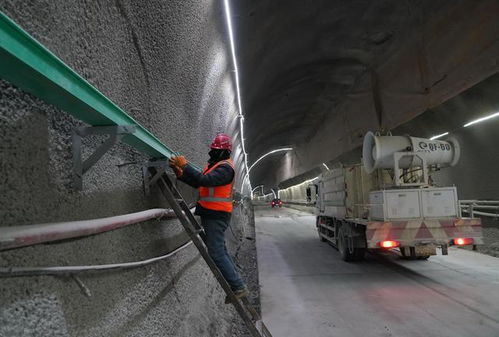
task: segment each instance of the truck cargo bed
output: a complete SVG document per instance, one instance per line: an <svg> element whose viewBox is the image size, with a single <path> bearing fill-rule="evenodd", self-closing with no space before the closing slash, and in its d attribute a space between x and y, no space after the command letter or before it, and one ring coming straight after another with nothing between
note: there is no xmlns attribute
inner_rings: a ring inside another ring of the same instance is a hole
<svg viewBox="0 0 499 337"><path fill-rule="evenodd" d="M318 189L316 206L317 226L319 237L330 242L339 249L341 245L349 248L341 254L346 259L352 260L356 256L360 256L363 249L377 249L386 248L385 242L391 242L390 247L400 247L402 253L425 257L436 254L436 248L440 246L445 255L448 246L453 244L457 239L466 238L466 244L478 245L483 243L481 220L474 218L462 218L458 204L456 187L394 188L384 189L389 185L390 177L381 171L370 174L365 173L361 165L355 165L334 169L324 173L317 180Z"/></svg>

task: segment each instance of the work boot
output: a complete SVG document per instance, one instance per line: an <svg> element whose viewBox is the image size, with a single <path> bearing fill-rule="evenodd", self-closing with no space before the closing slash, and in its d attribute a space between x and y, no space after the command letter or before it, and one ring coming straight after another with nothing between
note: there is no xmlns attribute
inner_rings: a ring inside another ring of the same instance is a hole
<svg viewBox="0 0 499 337"><path fill-rule="evenodd" d="M238 300L249 295L249 292L247 288L245 287L237 290L233 290L233 292L235 296ZM225 304L230 304L231 302L229 296L226 296L225 299Z"/></svg>

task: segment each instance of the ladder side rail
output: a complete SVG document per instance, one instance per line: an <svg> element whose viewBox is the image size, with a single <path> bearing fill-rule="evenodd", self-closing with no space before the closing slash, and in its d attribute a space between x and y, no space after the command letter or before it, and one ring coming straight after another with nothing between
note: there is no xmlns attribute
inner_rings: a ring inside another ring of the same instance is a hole
<svg viewBox="0 0 499 337"><path fill-rule="evenodd" d="M203 241L206 242L205 237L204 229L198 222L190 210L189 205L185 201L185 200L178 189L173 183L167 174L168 173L164 173L160 178L163 182L169 188L173 195L175 199L182 209L196 232L199 233ZM168 179L163 179L163 176L167 178Z"/></svg>
<svg viewBox="0 0 499 337"><path fill-rule="evenodd" d="M257 337L262 337L242 304L238 301L229 285L214 262L209 255L203 242L197 234L188 218L177 201L172 191L176 189L171 182L170 178L165 175L164 179L158 180L158 185L162 193L170 204L182 224L203 258L219 283L231 301L240 316L246 324L247 327L252 336ZM164 180L170 180L169 184Z"/></svg>

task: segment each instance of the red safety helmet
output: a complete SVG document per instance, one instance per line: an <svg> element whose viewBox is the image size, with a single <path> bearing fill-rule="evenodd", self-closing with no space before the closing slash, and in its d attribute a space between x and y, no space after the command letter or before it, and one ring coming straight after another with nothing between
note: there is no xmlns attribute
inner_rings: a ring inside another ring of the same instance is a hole
<svg viewBox="0 0 499 337"><path fill-rule="evenodd" d="M217 149L232 150L232 146L230 137L224 133L220 133L215 136L215 137L210 145L211 150L212 149Z"/></svg>

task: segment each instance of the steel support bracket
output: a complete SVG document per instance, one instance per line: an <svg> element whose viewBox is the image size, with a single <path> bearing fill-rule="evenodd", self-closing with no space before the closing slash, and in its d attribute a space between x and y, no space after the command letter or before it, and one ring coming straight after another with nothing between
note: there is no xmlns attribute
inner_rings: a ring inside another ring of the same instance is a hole
<svg viewBox="0 0 499 337"><path fill-rule="evenodd" d="M156 184L159 179L164 174L168 174L167 169L168 165L168 161L164 160L158 161L150 161L144 164L142 168L143 180L143 184L144 194L149 197L150 193L150 187ZM155 173L151 174L150 168L155 168Z"/></svg>
<svg viewBox="0 0 499 337"><path fill-rule="evenodd" d="M78 127L73 129L72 139L73 161L73 176L74 188L81 191L83 187L83 176L98 160L127 134L133 134L137 127L132 125L114 126L104 126ZM82 138L86 137L91 135L108 135L109 137L99 146L95 150L87 159L83 160L82 155Z"/></svg>

